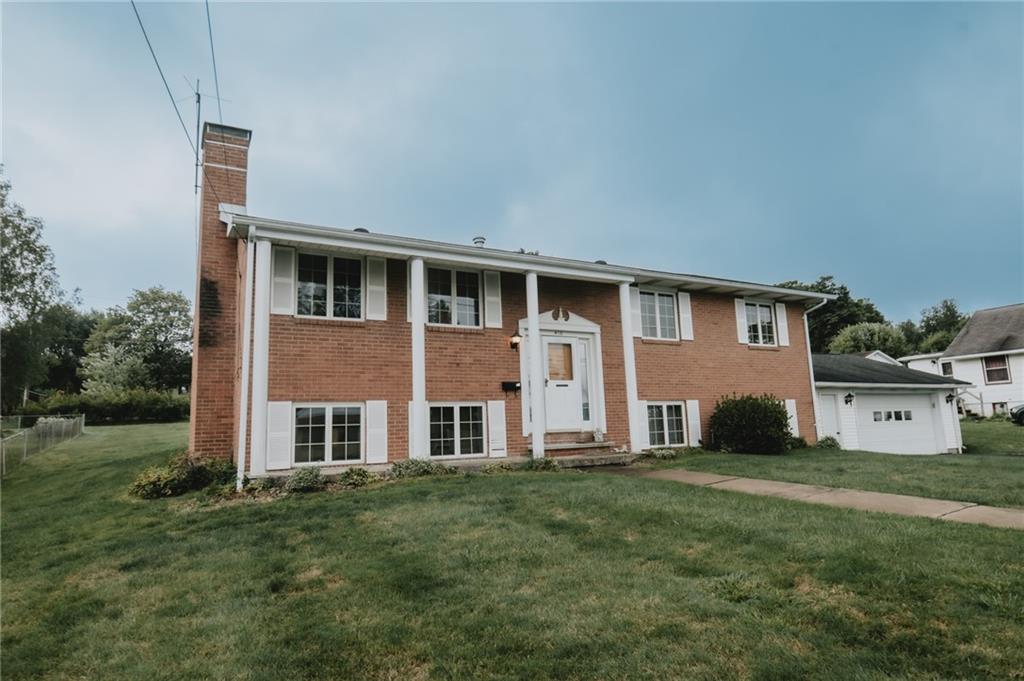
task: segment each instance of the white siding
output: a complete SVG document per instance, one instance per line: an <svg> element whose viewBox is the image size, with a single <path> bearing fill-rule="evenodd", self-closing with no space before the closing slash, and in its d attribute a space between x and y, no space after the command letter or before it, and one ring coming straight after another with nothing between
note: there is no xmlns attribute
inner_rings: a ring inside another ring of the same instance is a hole
<svg viewBox="0 0 1024 681"><path fill-rule="evenodd" d="M990 416L993 412L992 404L996 402L1005 402L1008 409L1024 402L1024 354L1008 355L1011 383L986 385L982 358L953 360L953 377L974 384L975 388L969 388L961 394L965 407L970 411Z"/></svg>

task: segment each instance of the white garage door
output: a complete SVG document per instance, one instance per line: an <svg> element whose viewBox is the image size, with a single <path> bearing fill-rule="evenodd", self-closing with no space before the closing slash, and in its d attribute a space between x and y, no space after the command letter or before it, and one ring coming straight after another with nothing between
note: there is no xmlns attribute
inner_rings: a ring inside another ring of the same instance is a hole
<svg viewBox="0 0 1024 681"><path fill-rule="evenodd" d="M901 394L879 394L871 395L862 393L857 396L857 414L860 449L868 451L908 454L934 454L943 450L936 443L936 410L932 408L932 399L930 395Z"/></svg>

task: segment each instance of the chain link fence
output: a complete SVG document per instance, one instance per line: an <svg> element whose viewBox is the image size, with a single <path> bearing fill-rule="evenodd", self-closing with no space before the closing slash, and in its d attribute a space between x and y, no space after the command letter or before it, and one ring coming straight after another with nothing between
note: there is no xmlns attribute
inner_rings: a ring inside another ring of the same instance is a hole
<svg viewBox="0 0 1024 681"><path fill-rule="evenodd" d="M76 438L84 431L85 414L73 415L20 416L4 417L2 421L2 431L3 437L0 441L0 477L5 477L30 457L63 442Z"/></svg>

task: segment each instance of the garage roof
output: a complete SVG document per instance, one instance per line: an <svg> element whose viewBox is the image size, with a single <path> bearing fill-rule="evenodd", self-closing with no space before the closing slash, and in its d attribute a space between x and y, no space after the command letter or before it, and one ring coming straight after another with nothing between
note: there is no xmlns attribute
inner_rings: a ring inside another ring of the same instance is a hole
<svg viewBox="0 0 1024 681"><path fill-rule="evenodd" d="M872 384L922 386L972 385L970 383L944 376L909 369L902 366L885 363L850 354L813 354L814 379L816 383L845 384Z"/></svg>

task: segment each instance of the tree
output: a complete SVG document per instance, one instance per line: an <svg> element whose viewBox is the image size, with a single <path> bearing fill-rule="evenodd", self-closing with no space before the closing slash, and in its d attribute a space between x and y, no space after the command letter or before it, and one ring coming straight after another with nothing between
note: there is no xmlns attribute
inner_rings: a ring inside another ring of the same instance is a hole
<svg viewBox="0 0 1024 681"><path fill-rule="evenodd" d="M98 352L90 353L82 362L81 373L84 380L83 388L85 393L96 394L104 394L136 388L147 385L149 381L146 367L140 357L134 354L126 347L109 344Z"/></svg>
<svg viewBox="0 0 1024 681"><path fill-rule="evenodd" d="M0 348L0 389L4 407L8 408L27 399L29 389L45 380L50 363L45 351L55 336L54 318L46 312L63 302L64 294L59 284L52 252L43 240L43 222L37 218L26 215L25 210L10 198L11 183L0 174L0 320L3 342Z"/></svg>
<svg viewBox="0 0 1024 681"><path fill-rule="evenodd" d="M937 331L925 337L917 347L918 351L923 353L942 352L949 346L957 334L957 332L947 330L945 331Z"/></svg>
<svg viewBox="0 0 1024 681"><path fill-rule="evenodd" d="M942 332L955 336L968 321L968 315L961 313L954 299L944 299L938 304L930 308L923 310L920 325L920 329L924 338Z"/></svg>
<svg viewBox="0 0 1024 681"><path fill-rule="evenodd" d="M807 283L796 281L783 282L778 286L837 295L836 299L827 303L823 308L808 316L808 323L811 347L813 352L825 352L833 338L845 327L866 322L883 323L887 320L870 300L862 298L854 299L846 285L836 283L832 275L822 275L815 283Z"/></svg>
<svg viewBox="0 0 1024 681"><path fill-rule="evenodd" d="M132 374L139 383L127 387L150 388L162 390L176 390L189 384L191 373L191 309L189 301L181 293L168 291L160 286L134 292L125 308L113 307L96 325L85 345L88 355L108 355L110 345L123 351L121 357L136 357L147 370L143 373Z"/></svg>
<svg viewBox="0 0 1024 681"><path fill-rule="evenodd" d="M85 344L103 313L93 310L81 312L69 303L52 306L46 313L51 331L50 342L45 351L48 368L43 388L49 390L58 390L68 393L78 393L82 387L82 380L78 372L85 354Z"/></svg>
<svg viewBox="0 0 1024 681"><path fill-rule="evenodd" d="M895 358L908 354L910 347L900 330L887 323L869 323L854 324L845 328L837 334L828 347L829 352L835 354L844 354L879 350Z"/></svg>
<svg viewBox="0 0 1024 681"><path fill-rule="evenodd" d="M906 340L911 351L919 349L924 337L919 327L913 320L908 319L896 325Z"/></svg>

